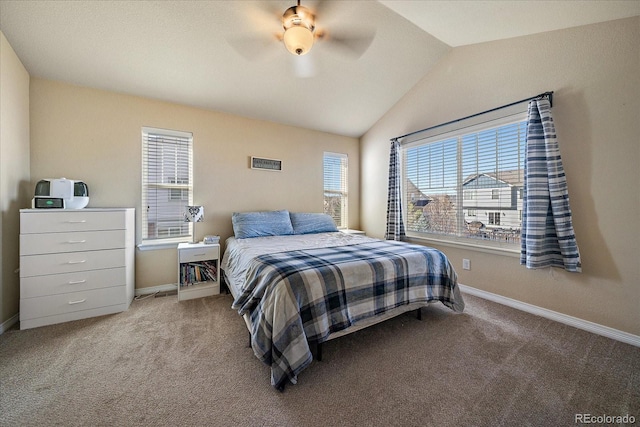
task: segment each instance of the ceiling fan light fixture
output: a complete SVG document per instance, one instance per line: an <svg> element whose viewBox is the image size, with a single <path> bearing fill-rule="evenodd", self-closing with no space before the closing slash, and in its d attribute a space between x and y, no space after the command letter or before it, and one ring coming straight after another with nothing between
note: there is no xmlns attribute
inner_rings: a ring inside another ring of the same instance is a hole
<svg viewBox="0 0 640 427"><path fill-rule="evenodd" d="M284 30L283 41L288 51L293 54L299 56L308 53L312 46L314 41L315 17L311 11L305 7L300 5L300 1L298 0L298 4L287 9L283 15L282 20Z"/></svg>
<svg viewBox="0 0 640 427"><path fill-rule="evenodd" d="M299 56L308 53L313 45L314 40L314 36L311 30L303 26L293 26L287 29L286 29L283 37L283 41L288 51L293 54Z"/></svg>

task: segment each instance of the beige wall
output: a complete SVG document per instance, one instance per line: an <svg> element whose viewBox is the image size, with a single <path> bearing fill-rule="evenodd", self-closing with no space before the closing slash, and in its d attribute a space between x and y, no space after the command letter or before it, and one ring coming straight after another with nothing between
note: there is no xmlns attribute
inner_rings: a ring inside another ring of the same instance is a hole
<svg viewBox="0 0 640 427"><path fill-rule="evenodd" d="M389 142L390 138L506 104L549 90L555 91L553 113L567 177L575 230L583 264L583 274L570 274L558 269L528 270L519 264L518 258L449 247L440 247L451 259L463 284L631 333L640 336L640 195L639 186L640 141L640 17L453 49L412 91L381 119L361 140L362 181L361 194L361 224L368 234L382 237L385 230ZM471 259L471 271L462 271L462 258Z"/></svg>
<svg viewBox="0 0 640 427"><path fill-rule="evenodd" d="M19 266L19 209L28 201L29 161L29 75L2 32L0 32L0 212L0 325L18 314L19 306L19 277L16 271Z"/></svg>
<svg viewBox="0 0 640 427"><path fill-rule="evenodd" d="M194 203L205 206L205 221L195 229L200 239L206 234L220 234L222 241L232 234L231 215L234 211L285 209L293 211L321 212L323 208L323 151L346 153L349 157L349 227L359 228L359 141L355 139L173 104L33 78L31 82L31 170L32 184L43 178L63 177L84 180L90 188L90 207L136 207L136 241L140 242L141 154L141 130L143 126L194 132ZM136 288L175 283L177 275L176 250L136 251ZM248 167L251 155L283 160L283 172L253 170Z"/></svg>

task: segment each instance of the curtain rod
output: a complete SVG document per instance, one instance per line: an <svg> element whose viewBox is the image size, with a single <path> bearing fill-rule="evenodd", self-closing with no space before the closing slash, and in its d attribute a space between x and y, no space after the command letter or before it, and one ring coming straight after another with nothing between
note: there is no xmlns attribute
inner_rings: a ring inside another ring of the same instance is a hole
<svg viewBox="0 0 640 427"><path fill-rule="evenodd" d="M534 96L518 101L488 110L465 117L423 129L416 131L400 136L391 139L399 139L414 135L423 132L441 127L465 120L472 118L495 111L513 106L521 103L530 101L532 100L548 98L551 106L552 106L553 91L548 91L535 96Z"/></svg>

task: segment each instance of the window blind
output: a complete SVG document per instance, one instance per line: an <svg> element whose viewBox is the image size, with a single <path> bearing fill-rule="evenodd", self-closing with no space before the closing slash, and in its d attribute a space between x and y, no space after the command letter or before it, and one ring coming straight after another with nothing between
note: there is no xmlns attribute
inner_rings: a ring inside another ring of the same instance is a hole
<svg viewBox="0 0 640 427"><path fill-rule="evenodd" d="M149 128L143 128L142 133L143 159L142 172L142 237L143 241L174 239L181 240L187 240L191 235L191 223L184 222L183 217L186 205L192 205L193 195L193 138L191 133Z"/></svg>
<svg viewBox="0 0 640 427"><path fill-rule="evenodd" d="M332 153L324 153L323 182L324 180L324 212L330 215L334 220L338 228L348 228L348 157L346 154Z"/></svg>
<svg viewBox="0 0 640 427"><path fill-rule="evenodd" d="M500 241L514 244L519 242L522 213L522 190L524 178L524 158L526 123L526 112L521 113L454 130L404 144L402 148L402 188L406 230L418 234L436 234L443 236L470 238L488 241Z"/></svg>

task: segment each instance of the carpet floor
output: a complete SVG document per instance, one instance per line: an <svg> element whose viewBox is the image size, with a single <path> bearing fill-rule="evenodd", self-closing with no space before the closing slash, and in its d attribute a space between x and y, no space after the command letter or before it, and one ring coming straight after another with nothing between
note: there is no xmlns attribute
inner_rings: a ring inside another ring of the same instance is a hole
<svg viewBox="0 0 640 427"><path fill-rule="evenodd" d="M585 416L633 416L640 425L640 348L603 337L465 294L466 310L459 315L439 304L424 309L422 322L412 312L324 344L322 362L314 361L299 377L299 382L280 393L269 385L269 368L257 360L248 346L248 333L242 319L231 308L231 296L223 295L179 302L174 295L133 301L128 312L20 331L14 328L0 336L0 426L458 426L579 426Z"/></svg>

